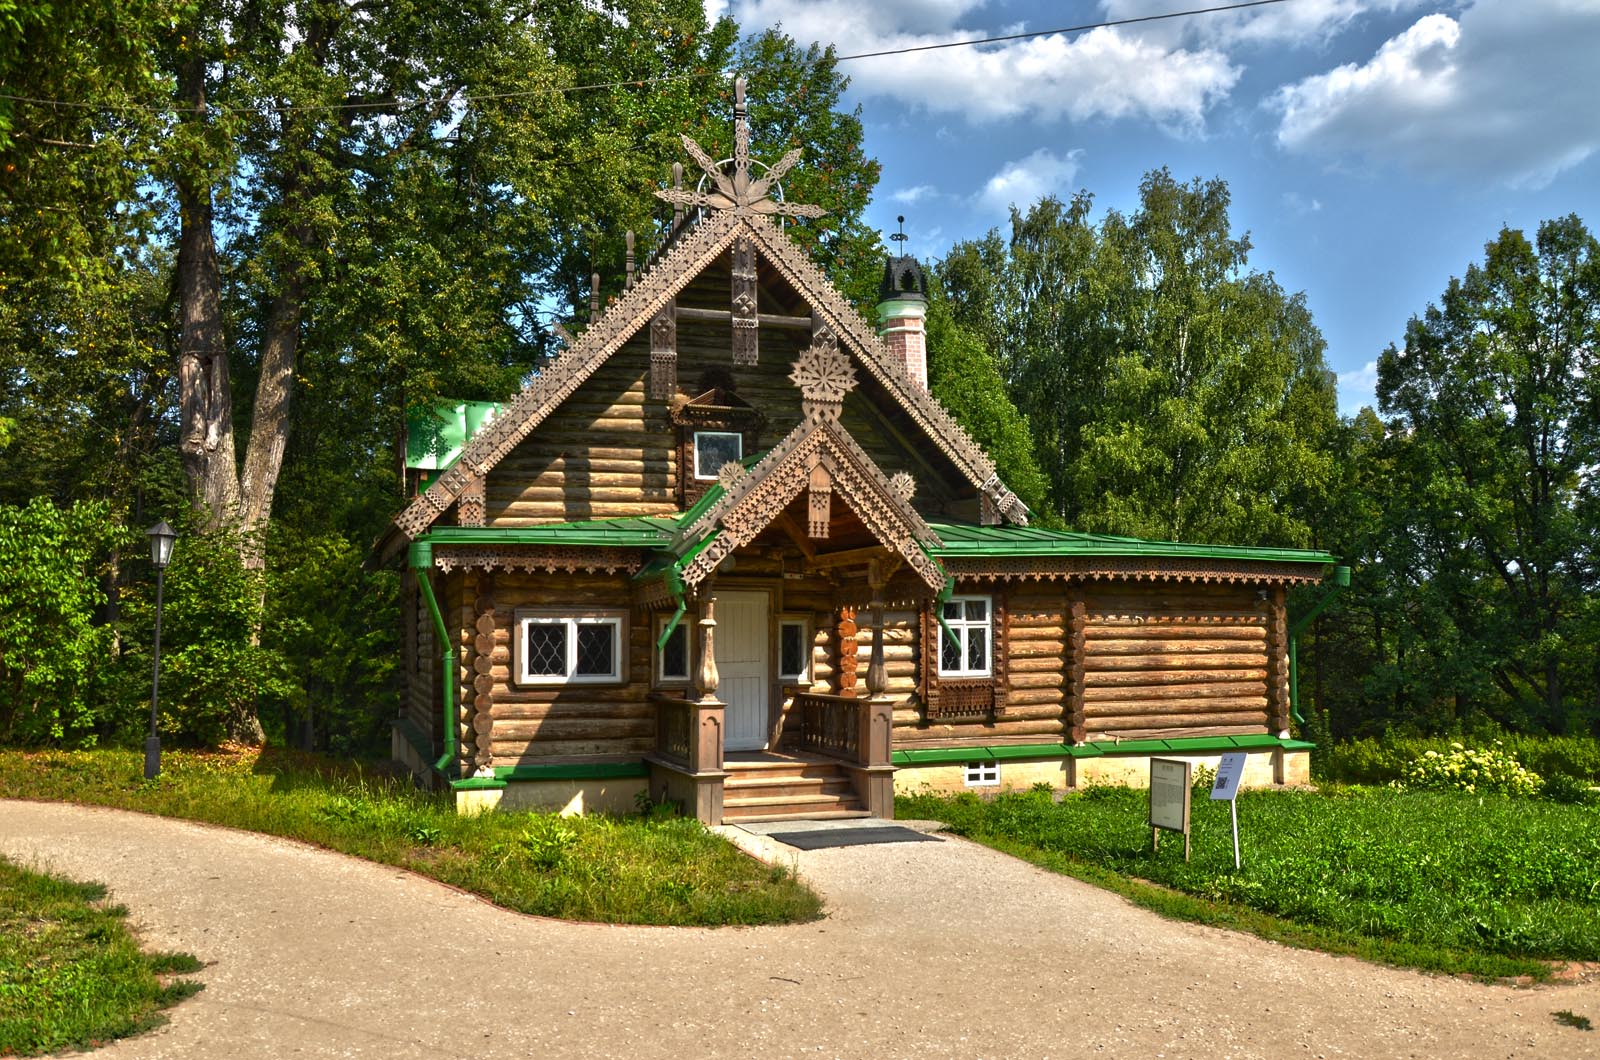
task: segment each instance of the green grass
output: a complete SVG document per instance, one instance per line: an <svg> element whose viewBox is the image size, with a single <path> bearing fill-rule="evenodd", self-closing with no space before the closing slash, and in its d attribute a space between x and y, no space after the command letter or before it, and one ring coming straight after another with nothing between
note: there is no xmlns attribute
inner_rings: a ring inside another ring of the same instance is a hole
<svg viewBox="0 0 1600 1060"><path fill-rule="evenodd" d="M163 981L173 973L198 971L200 963L188 955L142 953L125 924L126 909L103 904L105 888L27 870L0 857L0 1055L32 1055L69 1048L83 1048L140 1032L163 1022L159 1011L200 990L200 984L182 979Z"/></svg>
<svg viewBox="0 0 1600 1060"><path fill-rule="evenodd" d="M987 802L969 795L904 797L896 801L900 816L943 819L954 831L1045 867L1107 887L1165 915L1245 930L1277 941L1411 967L1481 976L1548 978L1551 961L1600 959L1600 809L1502 797L1360 788L1241 793L1239 804L1244 869L1234 872L1227 807L1198 795L1194 803L1191 862L1184 863L1181 836L1167 834L1158 853L1152 853L1145 791L1096 787L1054 803L1045 793L1008 794Z"/></svg>
<svg viewBox="0 0 1600 1060"><path fill-rule="evenodd" d="M512 910L566 919L637 924L706 925L789 923L820 916L821 900L785 869L761 864L692 820L664 815L557 817L545 814L497 812L467 817L456 814L446 797L416 792L406 782L324 757L280 752L164 753L162 775L152 782L142 780L142 756L133 752L98 750L78 752L0 752L0 796L88 803L203 821L302 840L363 858L405 868L480 895Z"/></svg>

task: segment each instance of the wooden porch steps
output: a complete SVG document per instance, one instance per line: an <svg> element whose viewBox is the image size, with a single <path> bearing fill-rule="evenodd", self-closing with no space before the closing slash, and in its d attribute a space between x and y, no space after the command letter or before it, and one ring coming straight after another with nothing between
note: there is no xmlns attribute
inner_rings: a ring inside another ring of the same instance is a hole
<svg viewBox="0 0 1600 1060"><path fill-rule="evenodd" d="M745 760L724 762L728 775L724 784L723 820L755 823L791 819L838 819L870 816L857 797L848 775L836 763L820 758L765 755Z"/></svg>

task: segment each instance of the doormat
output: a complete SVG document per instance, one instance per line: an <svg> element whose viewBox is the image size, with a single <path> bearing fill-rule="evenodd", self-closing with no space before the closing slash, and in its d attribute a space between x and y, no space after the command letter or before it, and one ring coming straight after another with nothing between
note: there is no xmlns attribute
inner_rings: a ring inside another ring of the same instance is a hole
<svg viewBox="0 0 1600 1060"><path fill-rule="evenodd" d="M803 850L812 850L861 845L900 842L940 842L936 836L901 826L884 826L812 830L791 832L771 833L766 838Z"/></svg>

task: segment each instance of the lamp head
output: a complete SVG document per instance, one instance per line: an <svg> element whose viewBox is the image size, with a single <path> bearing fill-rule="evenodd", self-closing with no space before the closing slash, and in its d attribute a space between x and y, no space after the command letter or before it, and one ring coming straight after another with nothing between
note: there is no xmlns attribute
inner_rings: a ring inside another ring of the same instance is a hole
<svg viewBox="0 0 1600 1060"><path fill-rule="evenodd" d="M152 563L159 570L164 570L169 564L174 544L178 535L166 521L162 520L148 530L147 535L150 542Z"/></svg>

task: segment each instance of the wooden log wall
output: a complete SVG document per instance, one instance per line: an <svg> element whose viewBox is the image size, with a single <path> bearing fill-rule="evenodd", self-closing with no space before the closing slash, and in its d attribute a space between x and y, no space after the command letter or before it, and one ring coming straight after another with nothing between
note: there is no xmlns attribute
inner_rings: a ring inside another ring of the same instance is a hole
<svg viewBox="0 0 1600 1060"><path fill-rule="evenodd" d="M676 513L678 427L670 421L671 404L648 397L650 365L649 321L641 321L639 332L488 474L484 492L484 525L507 526ZM680 319L676 329L678 402L704 391L711 376L721 372L740 397L767 417L757 445L762 451L779 442L800 420L800 394L788 376L795 360L812 339L803 331L770 327L761 330L758 363L733 365L729 323ZM976 518L975 490L965 489L957 500L939 475L931 474L911 447L930 447L907 425L893 429L858 388L847 401L843 423L887 475L904 469L915 476L919 487L912 503L928 518ZM680 305L727 310L729 277L725 263L708 269L678 297ZM805 313L806 307L778 305L764 293L762 311ZM781 282L763 266L763 283Z"/></svg>
<svg viewBox="0 0 1600 1060"><path fill-rule="evenodd" d="M1087 733L1136 737L1263 732L1267 727L1267 681L1269 660L1266 612L1253 587L1147 587L1125 585L1090 588L1086 593L1083 711Z"/></svg>
<svg viewBox="0 0 1600 1060"><path fill-rule="evenodd" d="M437 740L440 728L439 701L441 690L437 644L431 619L416 582L416 575L408 569L403 576L402 610L406 645L402 713L426 739Z"/></svg>
<svg viewBox="0 0 1600 1060"><path fill-rule="evenodd" d="M522 607L628 611L630 588L626 576L498 572L495 578L492 608L473 616L474 641L485 613L493 619L482 671L490 680L492 702L489 748L495 766L512 766L572 757L644 755L655 747L655 708L649 701L652 658L651 627L640 613L628 613L625 680L624 684L520 687L513 682L512 639L515 630L514 611Z"/></svg>

